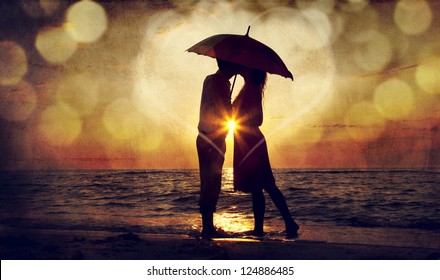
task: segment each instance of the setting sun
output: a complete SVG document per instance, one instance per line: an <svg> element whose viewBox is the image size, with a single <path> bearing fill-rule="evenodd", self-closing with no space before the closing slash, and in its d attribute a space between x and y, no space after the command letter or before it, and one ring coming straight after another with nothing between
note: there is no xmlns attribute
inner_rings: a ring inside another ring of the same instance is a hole
<svg viewBox="0 0 440 280"><path fill-rule="evenodd" d="M230 120L229 122L228 120L227 126L229 130L229 133L233 133L233 132L235 129L237 125L235 121L234 120Z"/></svg>

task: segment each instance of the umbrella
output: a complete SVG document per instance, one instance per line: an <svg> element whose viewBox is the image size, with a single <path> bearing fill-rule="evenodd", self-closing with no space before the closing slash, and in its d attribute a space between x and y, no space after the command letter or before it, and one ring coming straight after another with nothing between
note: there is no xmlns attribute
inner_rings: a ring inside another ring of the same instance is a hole
<svg viewBox="0 0 440 280"><path fill-rule="evenodd" d="M293 80L293 76L277 53L272 49L266 45L250 37L249 36L249 25L246 35L226 34L220 34L209 37L189 48L187 51L215 58L223 59L223 60L236 63L251 68L262 70L272 74L276 74Z"/></svg>

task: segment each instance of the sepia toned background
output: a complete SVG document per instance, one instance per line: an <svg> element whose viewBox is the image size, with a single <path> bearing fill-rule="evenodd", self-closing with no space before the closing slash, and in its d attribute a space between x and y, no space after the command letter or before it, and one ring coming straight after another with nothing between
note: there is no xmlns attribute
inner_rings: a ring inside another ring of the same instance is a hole
<svg viewBox="0 0 440 280"><path fill-rule="evenodd" d="M136 1L8 1L0 3L0 169L198 168L195 145L201 89L204 77L216 71L215 60L184 51L192 45L209 36L220 33L244 34L250 24L250 36L270 46L279 54L295 77L294 81L270 74L264 100L264 121L262 130L266 137L273 167L341 168L386 167L439 167L440 160L440 2L420 0L380 1L353 0L343 1L168 1L164 0ZM229 136L226 166L231 166L232 140ZM233 96L238 93L242 80L238 79Z"/></svg>

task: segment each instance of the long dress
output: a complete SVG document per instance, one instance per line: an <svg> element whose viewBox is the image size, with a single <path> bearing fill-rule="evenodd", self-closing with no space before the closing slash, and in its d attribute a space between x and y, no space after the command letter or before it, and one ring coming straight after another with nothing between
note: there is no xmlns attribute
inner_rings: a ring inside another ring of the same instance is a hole
<svg viewBox="0 0 440 280"><path fill-rule="evenodd" d="M234 152L233 163L234 185L234 191L251 192L255 190L261 189L269 185L275 184L275 180L272 171L269 159L267 147L265 138L259 128L263 120L262 104L261 89L257 86L252 85L245 86L234 101L233 106L233 110L237 124L237 127L234 133Z"/></svg>

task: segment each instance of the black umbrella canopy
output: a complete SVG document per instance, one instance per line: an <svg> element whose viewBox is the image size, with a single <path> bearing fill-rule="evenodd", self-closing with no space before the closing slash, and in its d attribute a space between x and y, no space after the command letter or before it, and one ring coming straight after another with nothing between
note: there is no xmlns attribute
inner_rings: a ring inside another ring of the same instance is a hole
<svg viewBox="0 0 440 280"><path fill-rule="evenodd" d="M262 70L272 74L276 74L293 80L293 76L277 53L272 49L261 42L250 37L249 37L248 32L246 35L228 34L220 34L209 37L189 48L187 51L214 58L218 58L227 61L232 62L251 68Z"/></svg>

